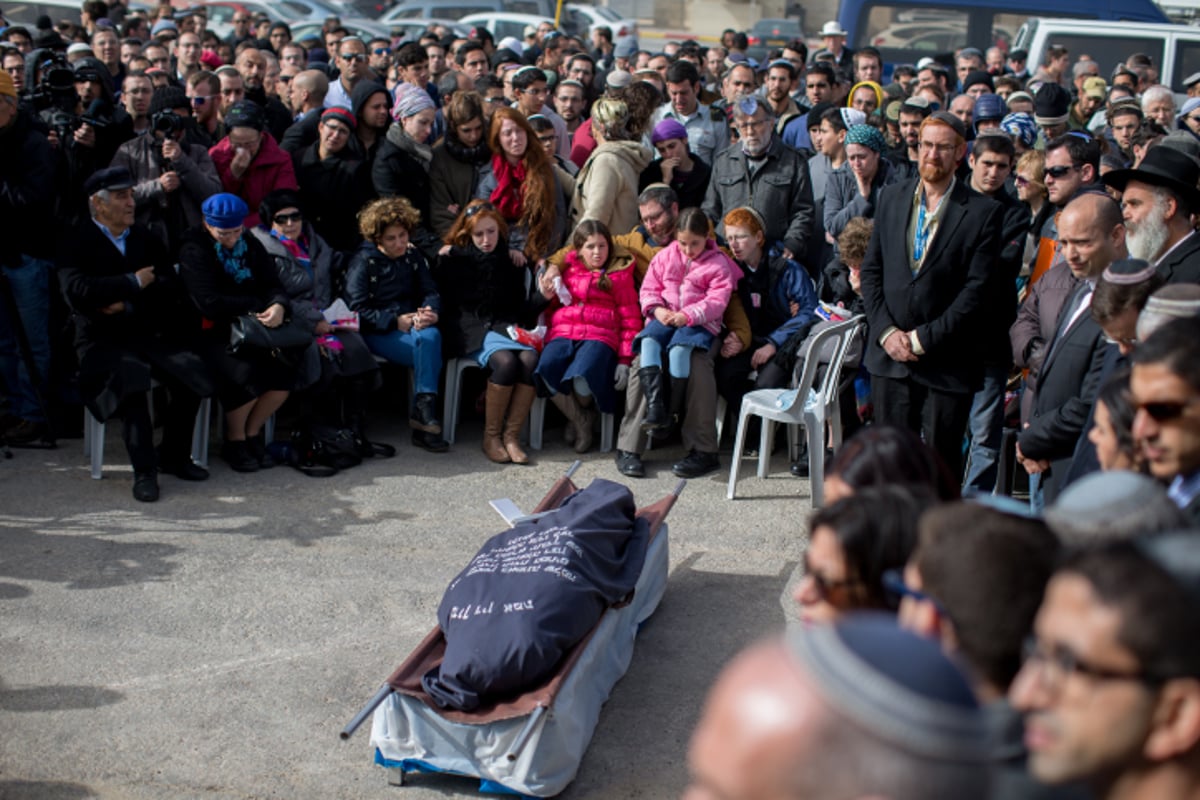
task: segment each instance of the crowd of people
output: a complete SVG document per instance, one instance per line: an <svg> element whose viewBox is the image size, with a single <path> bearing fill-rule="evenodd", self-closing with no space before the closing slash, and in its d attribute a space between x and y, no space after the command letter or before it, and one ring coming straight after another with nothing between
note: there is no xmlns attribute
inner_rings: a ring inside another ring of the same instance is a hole
<svg viewBox="0 0 1200 800"><path fill-rule="evenodd" d="M435 454L447 451L440 412L447 360L464 358L484 370L482 451L492 463L528 463L521 436L536 398L547 398L566 418L565 441L581 454L594 447L598 415L622 413L614 460L622 476L642 477L649 440L679 434L687 454L671 470L691 478L719 469L717 410L723 397L733 418L748 391L788 386L815 333L842 319L862 320L838 390L845 445L826 456L825 506L813 514L797 600L802 629L747 651L718 680L692 744L693 797L1194 797L1200 788L1200 561L1190 533L1200 514L1200 76L1184 79L1189 97L1180 107L1151 60L1135 52L1105 76L1094 58L1054 45L1036 66L1019 51L960 49L951 60L885 67L873 47L851 52L837 23L824 26L819 52L793 40L760 63L746 55L747 36L727 30L719 45L665 41L659 53L618 45L603 27L585 41L543 25L498 43L481 27L465 39L436 24L414 41L361 40L332 19L317 39L293 42L289 28L238 10L225 40L206 30L203 11L141 13L87 0L80 24L0 30L1 359L7 442L53 441L56 411L75 399L100 421L121 418L138 501L157 500L159 472L194 481L209 476L189 455L200 399L218 399L224 417L222 457L234 471L253 472L276 464L266 423L289 403L299 426L345 429L362 457L388 452L368 437L368 407L383 363L411 368L411 444ZM1015 473L1028 479L1028 502L1010 499ZM156 447L150 391L164 394Z"/></svg>

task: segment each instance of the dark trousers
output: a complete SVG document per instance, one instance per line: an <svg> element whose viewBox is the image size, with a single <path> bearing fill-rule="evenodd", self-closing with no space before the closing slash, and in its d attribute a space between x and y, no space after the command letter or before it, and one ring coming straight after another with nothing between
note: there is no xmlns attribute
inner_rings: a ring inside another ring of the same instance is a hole
<svg viewBox="0 0 1200 800"><path fill-rule="evenodd" d="M952 393L935 390L909 379L897 379L871 375L871 390L875 422L909 429L917 434L940 455L956 481L961 481L963 466L963 445L972 402L972 395L968 393Z"/></svg>
<svg viewBox="0 0 1200 800"><path fill-rule="evenodd" d="M156 470L160 462L154 446L154 428L150 411L150 392L135 392L123 398L117 412L123 423L123 437L134 472L152 472ZM194 393L180 387L168 387L169 398L163 416L163 438L160 450L162 462L179 464L190 459L192 437L196 416L200 403L200 397Z"/></svg>

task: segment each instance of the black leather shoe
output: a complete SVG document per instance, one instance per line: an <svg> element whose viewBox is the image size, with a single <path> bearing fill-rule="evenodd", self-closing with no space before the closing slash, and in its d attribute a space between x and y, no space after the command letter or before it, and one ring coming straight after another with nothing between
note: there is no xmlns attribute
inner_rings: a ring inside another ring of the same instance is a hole
<svg viewBox="0 0 1200 800"><path fill-rule="evenodd" d="M186 481L202 481L207 480L210 472L196 464L190 460L175 462L166 462L160 465L159 471L165 474L169 474Z"/></svg>
<svg viewBox="0 0 1200 800"><path fill-rule="evenodd" d="M258 463L259 469L267 469L272 468L278 464L268 451L264 433L260 431L258 435L251 437L246 440L246 446L249 453Z"/></svg>
<svg viewBox="0 0 1200 800"><path fill-rule="evenodd" d="M154 502L159 499L160 491L155 472L139 472L135 474L135 478L132 490L133 497L140 502Z"/></svg>
<svg viewBox="0 0 1200 800"><path fill-rule="evenodd" d="M259 461L248 448L246 441L226 441L222 450L222 457L234 471L244 473L255 472L259 470Z"/></svg>
<svg viewBox="0 0 1200 800"><path fill-rule="evenodd" d="M412 444L417 447L436 453L443 453L449 450L449 442L442 438L440 434L414 430L412 433Z"/></svg>
<svg viewBox="0 0 1200 800"><path fill-rule="evenodd" d="M415 396L412 411L410 415L410 426L416 430L439 435L442 431L441 423L437 418L436 405L437 395L430 393L423 393Z"/></svg>
<svg viewBox="0 0 1200 800"><path fill-rule="evenodd" d="M643 462L639 454L630 451L618 450L615 459L618 470L623 476L640 478L645 476L645 471Z"/></svg>
<svg viewBox="0 0 1200 800"><path fill-rule="evenodd" d="M810 477L810 473L808 457L806 452L801 454L801 456L799 460L791 464L790 469L791 474L796 477L805 478ZM826 470L833 458L833 451L827 448L824 455L825 459Z"/></svg>
<svg viewBox="0 0 1200 800"><path fill-rule="evenodd" d="M692 449L685 458L672 466L673 473L678 477L691 479L704 476L720 468L718 453L706 453Z"/></svg>

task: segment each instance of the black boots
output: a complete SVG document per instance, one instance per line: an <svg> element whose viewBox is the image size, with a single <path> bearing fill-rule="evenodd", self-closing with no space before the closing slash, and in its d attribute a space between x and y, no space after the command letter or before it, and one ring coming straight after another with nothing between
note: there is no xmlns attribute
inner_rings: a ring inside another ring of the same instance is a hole
<svg viewBox="0 0 1200 800"><path fill-rule="evenodd" d="M670 418L667 400L667 391L664 377L661 367L642 367L638 372L641 388L646 399L647 408L641 429L648 432L670 428Z"/></svg>
<svg viewBox="0 0 1200 800"><path fill-rule="evenodd" d="M415 395L412 411L410 415L410 426L415 430L436 434L440 434L442 430L441 424L437 417L436 406L437 395L430 393L423 393Z"/></svg>

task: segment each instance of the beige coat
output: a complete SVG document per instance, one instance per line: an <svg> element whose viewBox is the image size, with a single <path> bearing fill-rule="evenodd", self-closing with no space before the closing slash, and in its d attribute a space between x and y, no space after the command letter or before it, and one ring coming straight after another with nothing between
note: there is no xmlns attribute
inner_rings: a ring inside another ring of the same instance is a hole
<svg viewBox="0 0 1200 800"><path fill-rule="evenodd" d="M613 141L599 145L591 154L576 177L574 194L572 200L572 226L585 219L596 219L606 224L612 233L623 233L635 228L639 221L637 200L639 176L651 159L651 153L638 141Z"/></svg>

